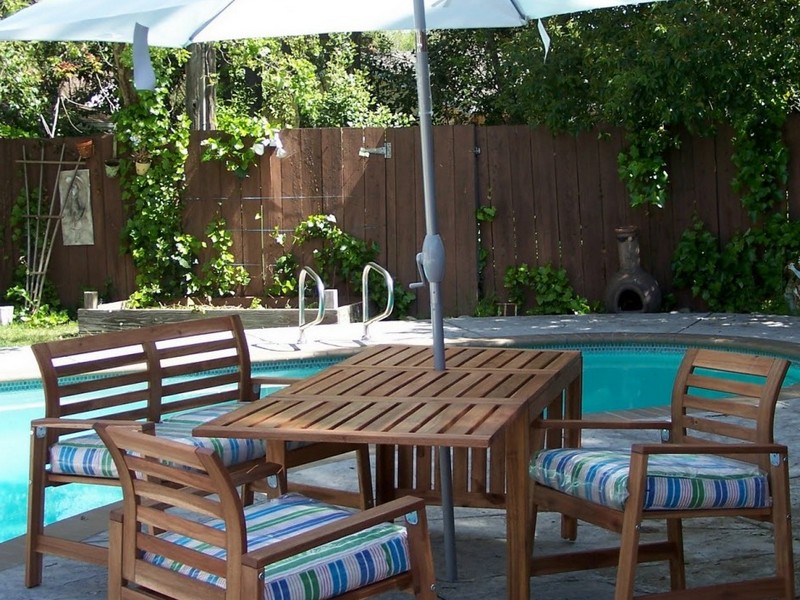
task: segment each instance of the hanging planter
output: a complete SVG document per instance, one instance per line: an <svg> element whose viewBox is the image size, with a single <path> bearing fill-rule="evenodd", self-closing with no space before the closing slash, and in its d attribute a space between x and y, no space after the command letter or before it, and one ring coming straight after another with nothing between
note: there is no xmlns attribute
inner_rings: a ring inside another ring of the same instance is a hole
<svg viewBox="0 0 800 600"><path fill-rule="evenodd" d="M80 158L85 159L89 159L93 154L93 140L81 140L83 141L76 142L75 145L76 150Z"/></svg>
<svg viewBox="0 0 800 600"><path fill-rule="evenodd" d="M119 171L120 165L119 160L115 159L110 159L104 162L105 175L112 178L117 176Z"/></svg>
<svg viewBox="0 0 800 600"><path fill-rule="evenodd" d="M131 157L135 164L136 174L140 176L146 174L150 167L151 161L151 155L149 151L144 149L137 149L132 152Z"/></svg>

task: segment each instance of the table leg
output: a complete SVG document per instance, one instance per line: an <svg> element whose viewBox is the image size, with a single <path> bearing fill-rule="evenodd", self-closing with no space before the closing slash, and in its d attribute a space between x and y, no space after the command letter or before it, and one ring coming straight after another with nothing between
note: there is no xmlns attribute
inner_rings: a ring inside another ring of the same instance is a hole
<svg viewBox="0 0 800 600"><path fill-rule="evenodd" d="M445 569L447 581L455 582L458 578L456 554L453 490L451 459L451 449L447 447L439 447L439 454L441 489L441 502L443 525L443 537L445 557Z"/></svg>
<svg viewBox="0 0 800 600"><path fill-rule="evenodd" d="M529 455L529 424L524 411L509 427L506 440L507 493L506 497L507 539L507 599L512 600L527 600L530 596L530 558L532 546L532 538L529 507L530 497L528 469Z"/></svg>

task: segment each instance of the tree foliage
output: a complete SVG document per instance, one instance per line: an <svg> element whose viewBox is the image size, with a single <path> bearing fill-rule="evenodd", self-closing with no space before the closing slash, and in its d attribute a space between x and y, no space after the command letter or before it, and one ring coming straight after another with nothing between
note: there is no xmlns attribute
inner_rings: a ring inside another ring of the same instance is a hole
<svg viewBox="0 0 800 600"><path fill-rule="evenodd" d="M798 3L788 0L753 2L746 0L676 0L645 5L593 11L547 19L544 24L553 42L546 59L537 26L505 31L439 31L431 43L437 104L444 122L459 114L462 121L474 120L476 115L490 123L527 123L544 125L556 131L581 131L601 123L624 127L629 145L620 157L620 175L628 185L632 203L664 205L668 181L664 153L677 145L679 131L707 136L721 123L732 125L738 172L735 183L752 213L772 205L785 178L786 158L779 135L786 116L797 109L800 20Z"/></svg>
<svg viewBox="0 0 800 600"><path fill-rule="evenodd" d="M278 127L324 127L395 126L409 123L408 115L401 112L394 112L376 98L367 75L359 65L361 53L373 38L363 35L332 34L278 39L248 40L220 43L219 48L219 97L223 106L236 114L257 114Z"/></svg>

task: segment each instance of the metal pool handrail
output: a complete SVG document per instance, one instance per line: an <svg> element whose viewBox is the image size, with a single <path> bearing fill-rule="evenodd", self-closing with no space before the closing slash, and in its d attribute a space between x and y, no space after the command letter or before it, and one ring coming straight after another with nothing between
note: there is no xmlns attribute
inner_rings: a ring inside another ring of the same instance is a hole
<svg viewBox="0 0 800 600"><path fill-rule="evenodd" d="M369 340L368 329L369 325L375 322L385 319L392 313L394 306L394 290L393 279L390 273L385 268L374 262L369 262L364 268L362 275L362 296L363 318L363 331L362 340ZM369 304L368 281L368 275L371 270L375 270L382 274L386 282L387 290L388 294L386 307L383 312L369 319Z"/></svg>
<svg viewBox="0 0 800 600"><path fill-rule="evenodd" d="M306 329L322 322L325 313L324 284L320 276L311 268L307 266L301 270L298 283L299 291L299 298L298 302L299 316L299 334L298 343L303 343ZM317 317L310 323L305 323L305 298L304 294L305 286L306 274L310 274L315 280L319 300Z"/></svg>

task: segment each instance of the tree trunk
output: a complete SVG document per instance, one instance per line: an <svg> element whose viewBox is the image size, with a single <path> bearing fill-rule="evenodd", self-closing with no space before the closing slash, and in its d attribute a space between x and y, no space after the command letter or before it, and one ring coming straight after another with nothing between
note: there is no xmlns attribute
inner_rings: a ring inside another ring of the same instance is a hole
<svg viewBox="0 0 800 600"><path fill-rule="evenodd" d="M191 56L187 66L186 101L186 109L191 121L191 129L203 131L216 129L216 88L213 82L216 74L216 59L213 47L205 42L191 45Z"/></svg>

